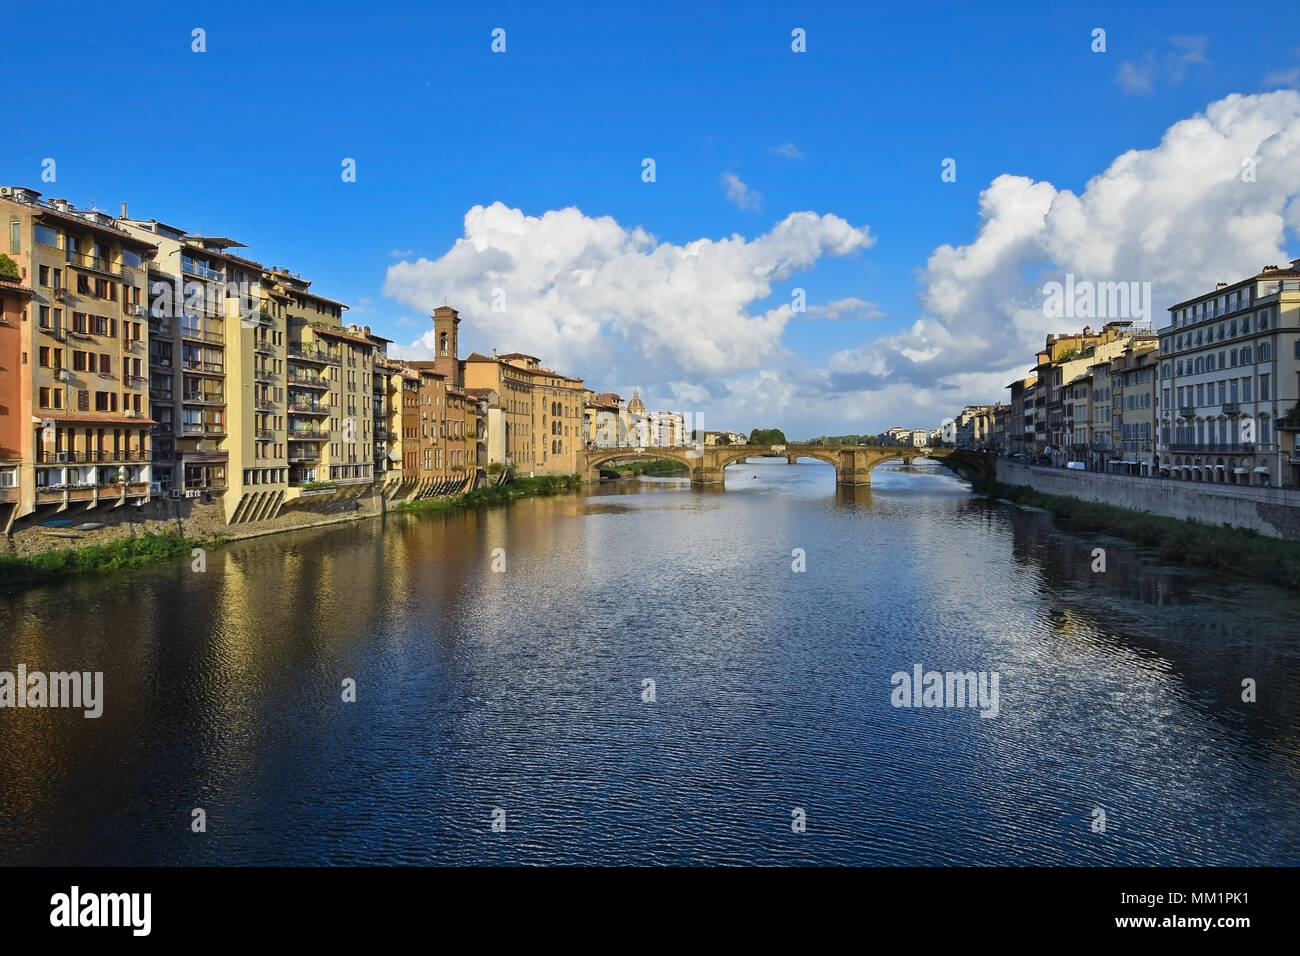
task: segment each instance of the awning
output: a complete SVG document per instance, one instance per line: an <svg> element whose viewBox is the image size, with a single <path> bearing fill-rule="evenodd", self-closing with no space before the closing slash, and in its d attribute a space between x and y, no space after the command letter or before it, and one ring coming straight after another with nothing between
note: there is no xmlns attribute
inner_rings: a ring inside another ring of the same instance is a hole
<svg viewBox="0 0 1300 956"><path fill-rule="evenodd" d="M1254 469L1254 473L1259 474L1269 474L1269 469L1265 466L1259 466Z"/></svg>
<svg viewBox="0 0 1300 956"><path fill-rule="evenodd" d="M1237 475L1243 475L1248 473L1248 469L1238 467L1233 469L1233 473Z"/></svg>
<svg viewBox="0 0 1300 956"><path fill-rule="evenodd" d="M1214 466L1215 471L1216 470L1221 471L1225 470L1225 466L1221 464L1219 464Z"/></svg>

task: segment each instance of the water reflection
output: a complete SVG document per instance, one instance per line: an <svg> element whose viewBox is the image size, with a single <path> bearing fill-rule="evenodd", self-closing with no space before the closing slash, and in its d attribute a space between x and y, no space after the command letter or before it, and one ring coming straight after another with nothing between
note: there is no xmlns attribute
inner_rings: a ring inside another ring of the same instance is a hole
<svg viewBox="0 0 1300 956"><path fill-rule="evenodd" d="M634 862L1089 863L1295 862L1298 829L1296 597L1277 590L1159 564L1139 548L1063 534L1047 515L975 497L940 465L879 465L869 487L837 488L829 465L756 459L728 469L726 491L701 492L679 478L607 483L591 494L517 502L505 508L378 521L252 540L209 553L207 573L191 573L188 561L28 591L0 603L0 666L105 671L105 716L94 722L64 711L0 711L0 863ZM914 666L999 671L1003 697L998 720L959 710L900 710L889 705L890 674ZM806 808L814 841L789 830L790 807ZM1092 807L1105 806L1113 826L1103 839L1089 829ZM490 810L508 809L511 837L492 837ZM191 840L189 811L206 809L210 833ZM1258 702L1240 701L1243 678L1258 679ZM1107 548L1107 572L1090 571L1095 546ZM343 679L356 680L357 703L341 702ZM642 702L644 680L655 680L656 703ZM806 571L792 571L793 549L806 553Z"/></svg>

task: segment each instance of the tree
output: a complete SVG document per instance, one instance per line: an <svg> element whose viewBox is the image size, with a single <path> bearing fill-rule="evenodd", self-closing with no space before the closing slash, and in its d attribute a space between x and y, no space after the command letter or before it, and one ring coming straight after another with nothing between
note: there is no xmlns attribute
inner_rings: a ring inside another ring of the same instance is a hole
<svg viewBox="0 0 1300 956"><path fill-rule="evenodd" d="M730 445L731 441L729 437L725 435L722 435L717 438L716 443L718 445Z"/></svg>
<svg viewBox="0 0 1300 956"><path fill-rule="evenodd" d="M15 280L21 280L21 273L16 262L7 255L0 254L0 278Z"/></svg>
<svg viewBox="0 0 1300 956"><path fill-rule="evenodd" d="M780 429L774 428L768 429L755 429L751 431L749 438L749 444L754 445L783 445L787 443L785 435Z"/></svg>

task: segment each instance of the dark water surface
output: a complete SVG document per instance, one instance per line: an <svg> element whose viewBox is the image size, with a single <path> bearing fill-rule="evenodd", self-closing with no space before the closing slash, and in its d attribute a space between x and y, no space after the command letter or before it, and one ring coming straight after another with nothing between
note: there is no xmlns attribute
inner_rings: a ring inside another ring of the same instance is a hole
<svg viewBox="0 0 1300 956"><path fill-rule="evenodd" d="M104 671L104 715L95 721L70 710L0 709L0 864L636 862L640 863L1103 864L1300 863L1300 600L1284 590L1161 565L1129 544L1064 536L1047 516L979 498L938 466L878 467L871 490L838 491L827 465L760 460L728 469L726 492L697 492L679 480L645 480L470 514L397 519L255 539L209 553L206 573L192 573L189 560L0 597L0 669ZM998 672L999 716L981 719L978 709L892 707L892 673L923 669ZM1242 679L1258 681L1258 702L1241 702ZM1091 550L1106 547L1107 572L1093 574ZM341 702L342 679L356 679L357 703ZM193 808L206 811L207 833L190 832ZM506 832L492 832L493 808L505 809ZM792 832L793 809L806 812L807 832ZM792 572L794 548L806 552L806 572ZM644 679L655 681L655 703L642 702ZM1096 807L1106 811L1106 832L1092 830ZM491 570L495 548L504 549L505 572Z"/></svg>

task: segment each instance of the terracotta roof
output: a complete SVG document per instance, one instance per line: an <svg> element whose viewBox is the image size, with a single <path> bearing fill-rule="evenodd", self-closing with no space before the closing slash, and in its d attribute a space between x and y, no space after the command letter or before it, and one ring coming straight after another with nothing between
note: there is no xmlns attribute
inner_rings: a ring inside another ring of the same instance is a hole
<svg viewBox="0 0 1300 956"><path fill-rule="evenodd" d="M496 390L489 388L476 387L465 389L465 394L472 397L479 398L483 398L492 394Z"/></svg>
<svg viewBox="0 0 1300 956"><path fill-rule="evenodd" d="M486 356L476 352L473 352L468 355L464 361L469 362L496 362L500 359Z"/></svg>
<svg viewBox="0 0 1300 956"><path fill-rule="evenodd" d="M27 287L23 286L21 280L16 280L0 277L0 289L6 289L20 294L33 295L33 290Z"/></svg>
<svg viewBox="0 0 1300 956"><path fill-rule="evenodd" d="M519 358L525 358L540 362L540 358L524 353L508 353L497 356L503 360L507 360Z"/></svg>
<svg viewBox="0 0 1300 956"><path fill-rule="evenodd" d="M34 218L49 218L56 219L68 224L104 233L120 240L145 249L156 251L158 247L154 244L138 238L115 224L111 226L93 221L74 214L65 213L51 208L39 207L39 211L34 214Z"/></svg>
<svg viewBox="0 0 1300 956"><path fill-rule="evenodd" d="M331 337L349 341L368 347L374 347L374 343L370 341L362 335L355 335L349 332L311 325L310 327L314 333L325 335Z"/></svg>

